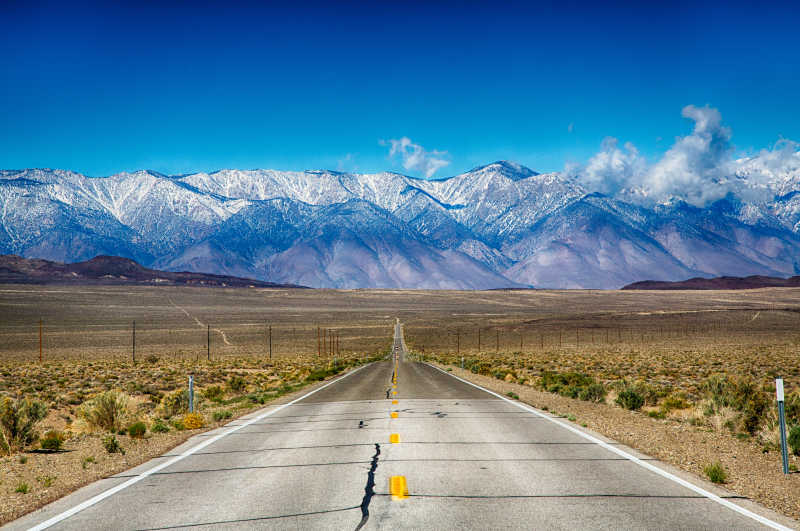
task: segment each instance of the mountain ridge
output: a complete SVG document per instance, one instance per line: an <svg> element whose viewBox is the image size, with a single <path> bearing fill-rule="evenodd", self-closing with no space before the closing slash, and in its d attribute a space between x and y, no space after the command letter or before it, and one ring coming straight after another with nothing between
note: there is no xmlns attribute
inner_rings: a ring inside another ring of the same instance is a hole
<svg viewBox="0 0 800 531"><path fill-rule="evenodd" d="M587 189L578 178L558 172L540 173L513 162L497 161L444 179L426 180L392 172L358 173L317 170L299 172L227 169L170 176L147 170L91 178L69 170L0 170L0 252L70 262L102 255L125 256L148 266L172 270L198 270L315 287L377 287L445 289L540 288L618 288L644 278L673 281L695 276L790 276L800 272L800 193L800 176L789 174L773 178L773 198L768 201L747 201L733 194L701 208L676 200L653 205L639 204Z"/></svg>
<svg viewBox="0 0 800 531"><path fill-rule="evenodd" d="M173 272L150 269L129 258L115 256L99 255L87 261L68 263L57 262L40 259L29 259L14 255L0 255L0 283L49 284L74 284L135 285L149 284L154 285L185 285L201 287L244 287L267 288L306 288L303 286L271 283L252 279L210 274L198 272Z"/></svg>

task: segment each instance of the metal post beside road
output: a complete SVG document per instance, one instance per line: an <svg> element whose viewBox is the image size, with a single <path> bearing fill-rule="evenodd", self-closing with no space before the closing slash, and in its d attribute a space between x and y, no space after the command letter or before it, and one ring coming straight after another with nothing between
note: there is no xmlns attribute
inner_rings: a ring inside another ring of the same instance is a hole
<svg viewBox="0 0 800 531"><path fill-rule="evenodd" d="M189 375L189 412L192 413L194 412L194 398L193 379L193 375Z"/></svg>
<svg viewBox="0 0 800 531"><path fill-rule="evenodd" d="M783 472L785 474L789 474L788 457L785 418L784 393L783 378L776 378L776 396L778 404L779 414L779 424L782 456Z"/></svg>

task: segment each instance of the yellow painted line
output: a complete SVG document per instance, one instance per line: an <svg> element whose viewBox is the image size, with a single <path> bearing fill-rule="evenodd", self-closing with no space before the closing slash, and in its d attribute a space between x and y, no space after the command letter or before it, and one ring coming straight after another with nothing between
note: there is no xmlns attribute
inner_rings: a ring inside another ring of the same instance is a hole
<svg viewBox="0 0 800 531"><path fill-rule="evenodd" d="M398 400L394 400L393 399L392 404L398 404Z"/></svg>
<svg viewBox="0 0 800 531"><path fill-rule="evenodd" d="M393 391L393 393L392 391L393 395L397 395L398 394L397 391Z"/></svg>
<svg viewBox="0 0 800 531"><path fill-rule="evenodd" d="M404 499L408 497L408 491L406 479L404 476L392 476L390 479L390 491L393 500L399 500Z"/></svg>
<svg viewBox="0 0 800 531"><path fill-rule="evenodd" d="M391 418L398 418L398 412L391 412Z"/></svg>
<svg viewBox="0 0 800 531"><path fill-rule="evenodd" d="M390 434L390 443L395 444L400 442L400 439L399 434L394 433L396 434Z"/></svg>

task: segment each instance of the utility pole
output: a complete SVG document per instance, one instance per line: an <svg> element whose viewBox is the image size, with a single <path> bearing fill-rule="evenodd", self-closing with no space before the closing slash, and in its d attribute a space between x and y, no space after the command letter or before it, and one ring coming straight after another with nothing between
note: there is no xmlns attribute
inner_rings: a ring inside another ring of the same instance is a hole
<svg viewBox="0 0 800 531"><path fill-rule="evenodd" d="M457 355L460 355L460 329L458 329L456 330L457 342Z"/></svg>
<svg viewBox="0 0 800 531"><path fill-rule="evenodd" d="M272 328L270 324L269 329L269 358L271 361L272 357Z"/></svg>
<svg viewBox="0 0 800 531"><path fill-rule="evenodd" d="M39 324L39 361L41 364L42 360L42 350L43 350L42 346L43 340L42 342L43 334L43 322L41 318L40 317Z"/></svg>
<svg viewBox="0 0 800 531"><path fill-rule="evenodd" d="M132 332L132 361L135 366L136 360L135 356L136 350L136 329L135 320L133 321Z"/></svg>
<svg viewBox="0 0 800 531"><path fill-rule="evenodd" d="M207 327L207 360L210 361L210 324L208 324Z"/></svg>
<svg viewBox="0 0 800 531"><path fill-rule="evenodd" d="M320 328L321 327L317 326L317 347L318 357L321 357L321 343L320 332Z"/></svg>
<svg viewBox="0 0 800 531"><path fill-rule="evenodd" d="M479 326L478 328L478 353L480 353L481 349L481 330Z"/></svg>
<svg viewBox="0 0 800 531"><path fill-rule="evenodd" d="M520 333L520 352L524 351L523 350L523 335L521 331Z"/></svg>
<svg viewBox="0 0 800 531"><path fill-rule="evenodd" d="M496 353L499 353L499 329L496 329Z"/></svg>

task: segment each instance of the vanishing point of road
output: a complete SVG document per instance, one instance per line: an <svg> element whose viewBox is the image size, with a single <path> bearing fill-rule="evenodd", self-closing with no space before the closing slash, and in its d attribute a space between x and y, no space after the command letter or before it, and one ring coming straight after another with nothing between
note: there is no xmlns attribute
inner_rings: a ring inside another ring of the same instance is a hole
<svg viewBox="0 0 800 531"><path fill-rule="evenodd" d="M664 471L663 465L603 438L578 429L563 420L486 391L427 364L407 359L401 324L397 323L390 357L355 370L286 404L270 406L215 430L194 437L171 452L131 470L97 482L9 524L10 529L248 529L740 529L782 528L752 502L714 494Z"/></svg>

